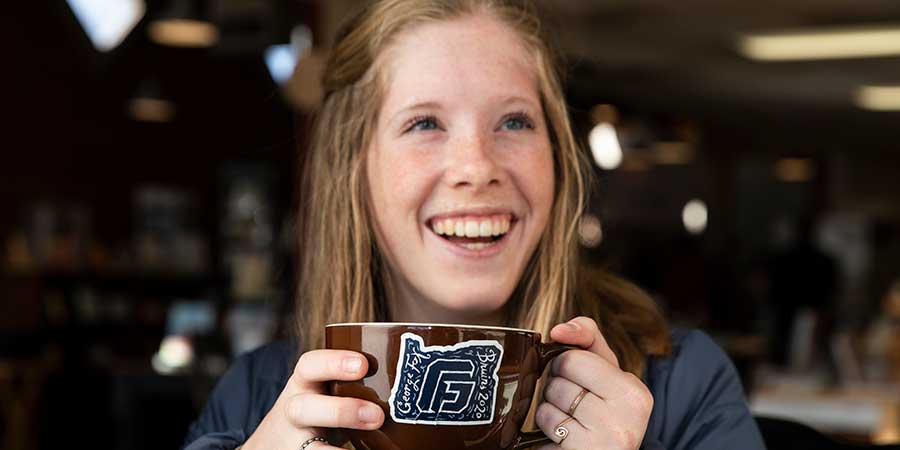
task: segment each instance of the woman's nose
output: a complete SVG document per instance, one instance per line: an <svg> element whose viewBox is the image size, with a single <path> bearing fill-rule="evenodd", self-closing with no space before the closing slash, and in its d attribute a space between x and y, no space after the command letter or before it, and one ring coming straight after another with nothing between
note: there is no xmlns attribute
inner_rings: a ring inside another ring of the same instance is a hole
<svg viewBox="0 0 900 450"><path fill-rule="evenodd" d="M468 187L475 190L479 190L488 186L501 184L502 172L495 159L495 153L493 147L493 141L490 136L475 135L457 138L449 150L449 162L446 173L448 183L454 187Z"/></svg>

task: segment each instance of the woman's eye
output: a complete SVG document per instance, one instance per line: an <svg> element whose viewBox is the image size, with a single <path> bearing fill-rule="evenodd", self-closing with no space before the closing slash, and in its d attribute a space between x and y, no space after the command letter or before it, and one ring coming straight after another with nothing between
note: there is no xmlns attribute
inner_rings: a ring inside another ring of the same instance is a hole
<svg viewBox="0 0 900 450"><path fill-rule="evenodd" d="M438 129L438 125L435 119L431 117L421 117L412 120L410 125L407 129L407 131L429 131Z"/></svg>
<svg viewBox="0 0 900 450"><path fill-rule="evenodd" d="M521 115L518 115L507 118L504 123L504 127L509 130L514 130L533 129L534 127L528 118Z"/></svg>

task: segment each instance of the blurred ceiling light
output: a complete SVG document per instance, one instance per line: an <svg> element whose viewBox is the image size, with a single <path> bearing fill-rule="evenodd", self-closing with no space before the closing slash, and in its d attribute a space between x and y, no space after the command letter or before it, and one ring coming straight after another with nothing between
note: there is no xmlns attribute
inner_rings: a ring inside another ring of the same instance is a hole
<svg viewBox="0 0 900 450"><path fill-rule="evenodd" d="M609 123L598 123L591 131L588 139L590 148L594 159L598 166L606 170L612 170L618 167L622 162L623 156L615 128Z"/></svg>
<svg viewBox="0 0 900 450"><path fill-rule="evenodd" d="M664 165L681 165L690 163L694 156L694 149L691 144L684 142L657 142L653 148L653 156L656 163Z"/></svg>
<svg viewBox="0 0 900 450"><path fill-rule="evenodd" d="M588 248L595 248L601 243L603 236L602 225L599 219L595 216L591 214L584 214L581 219L580 223L579 232L580 241L582 245Z"/></svg>
<svg viewBox="0 0 900 450"><path fill-rule="evenodd" d="M175 105L170 101L163 99L139 97L131 99L128 107L130 115L136 120L146 122L156 122L158 123L171 121L174 117L175 113Z"/></svg>
<svg viewBox="0 0 900 450"><path fill-rule="evenodd" d="M151 363L153 367L158 373L165 374L171 374L187 367L192 363L194 356L193 348L191 343L185 336L167 336L162 340L159 350L152 358Z"/></svg>
<svg viewBox="0 0 900 450"><path fill-rule="evenodd" d="M212 47L218 40L219 36L217 27L208 21L189 19L170 18L172 19L159 19L151 23L148 28L149 37L158 44L175 47L195 48Z"/></svg>
<svg viewBox="0 0 900 450"><path fill-rule="evenodd" d="M606 123L615 124L618 122L618 111L616 107L610 104L598 104L591 109L591 119L594 124Z"/></svg>
<svg viewBox="0 0 900 450"><path fill-rule="evenodd" d="M310 29L302 24L294 28L291 34L291 43L274 45L267 48L264 53L264 57L268 70L274 81L280 85L284 84L290 79L294 72L299 58L312 47L312 37Z"/></svg>
<svg viewBox="0 0 900 450"><path fill-rule="evenodd" d="M69 6L95 48L104 52L108 51L118 46L132 30L144 15L146 10L146 6L143 0L66 0Z"/></svg>
<svg viewBox="0 0 900 450"><path fill-rule="evenodd" d="M153 77L148 77L141 81L134 95L129 101L127 107L129 115L137 121L158 123L172 121L175 115L175 104L162 95L158 80Z"/></svg>
<svg viewBox="0 0 900 450"><path fill-rule="evenodd" d="M691 234L698 235L704 232L707 226L708 216L708 212L707 205L702 200L696 199L691 199L684 207L682 213L682 220L686 230Z"/></svg>
<svg viewBox="0 0 900 450"><path fill-rule="evenodd" d="M855 103L861 108L876 111L896 111L900 110L900 86L864 86L857 89L855 93Z"/></svg>
<svg viewBox="0 0 900 450"><path fill-rule="evenodd" d="M833 27L772 33L753 34L741 36L738 44L740 53L751 59L763 61L779 61L879 57L900 55L900 26L888 26L868 27L858 26L856 27Z"/></svg>
<svg viewBox="0 0 900 450"><path fill-rule="evenodd" d="M811 159L805 158L784 158L777 161L775 165L775 175L780 181L787 182L808 182L815 176L815 164Z"/></svg>

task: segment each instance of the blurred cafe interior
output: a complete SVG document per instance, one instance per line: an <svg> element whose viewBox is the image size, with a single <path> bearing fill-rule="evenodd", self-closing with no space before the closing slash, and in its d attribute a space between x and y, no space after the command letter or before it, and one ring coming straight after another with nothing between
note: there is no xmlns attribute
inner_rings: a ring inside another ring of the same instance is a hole
<svg viewBox="0 0 900 450"><path fill-rule="evenodd" d="M287 335L295 286L297 201L302 184L299 174L313 111L322 94L316 81L337 26L362 0L52 0L7 2L3 16L3 146L0 161L0 448L11 450L55 448L77 441L101 449L177 449L215 382L235 356ZM557 25L573 122L597 177L580 230L584 264L608 268L646 287L673 324L704 329L729 353L740 372L753 413L805 423L830 438L864 444L900 443L900 46L900 3L888 0L697 0L559 0L541 3L549 20Z"/></svg>

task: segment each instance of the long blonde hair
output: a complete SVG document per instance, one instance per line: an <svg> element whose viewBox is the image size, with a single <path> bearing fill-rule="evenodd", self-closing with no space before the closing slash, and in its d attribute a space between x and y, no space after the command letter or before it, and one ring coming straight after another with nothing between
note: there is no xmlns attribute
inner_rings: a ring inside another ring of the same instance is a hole
<svg viewBox="0 0 900 450"><path fill-rule="evenodd" d="M624 369L641 375L645 355L668 353L666 325L650 299L635 286L604 272L588 274L580 269L578 258L577 227L585 205L588 186L586 163L572 133L555 56L546 39L537 13L531 2L507 0L385 0L370 4L341 30L330 56L323 76L324 100L316 118L311 144L304 164L299 276L296 325L301 350L323 347L325 324L340 322L387 321L388 316L385 281L387 266L376 241L365 176L366 152L382 101L383 89L378 58L399 34L415 25L431 21L450 20L468 15L489 14L514 30L521 38L533 61L554 155L555 196L548 225L507 306L509 326L538 330L546 339L552 326L580 314L596 319Z"/></svg>

